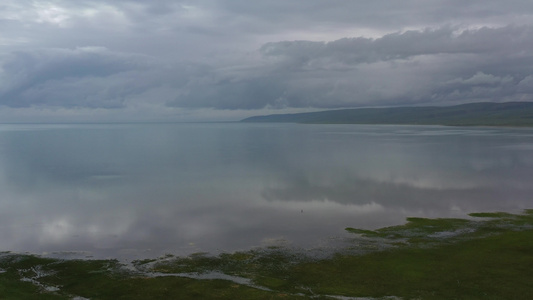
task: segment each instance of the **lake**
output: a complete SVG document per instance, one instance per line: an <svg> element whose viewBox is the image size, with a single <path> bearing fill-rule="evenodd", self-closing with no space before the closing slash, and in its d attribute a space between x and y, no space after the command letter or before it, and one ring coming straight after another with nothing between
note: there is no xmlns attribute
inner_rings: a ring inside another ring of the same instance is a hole
<svg viewBox="0 0 533 300"><path fill-rule="evenodd" d="M27 252L52 256L132 259L154 257L165 254L185 255L203 251L213 253L250 249L254 247L279 246L320 249L342 245L348 235L344 230L345 226L371 229L404 223L406 217L466 217L469 212L494 211L520 212L524 208L533 208L533 129L423 126L324 125L227 123L188 123L184 124L5 124L0 126L0 251Z"/></svg>

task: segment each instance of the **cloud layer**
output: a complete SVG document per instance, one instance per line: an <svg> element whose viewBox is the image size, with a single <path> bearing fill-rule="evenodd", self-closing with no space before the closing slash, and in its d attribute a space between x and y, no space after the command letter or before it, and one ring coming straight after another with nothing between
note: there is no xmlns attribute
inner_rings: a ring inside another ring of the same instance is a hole
<svg viewBox="0 0 533 300"><path fill-rule="evenodd" d="M444 105L478 101L533 101L533 21L533 4L528 1L469 1L405 1L401 3L345 1L270 1L261 3L246 1L103 1L36 1L6 1L0 9L0 118L15 121L41 117L49 121L82 116L87 119L137 120L139 116L152 120L234 119L267 111L290 111L369 106Z"/></svg>

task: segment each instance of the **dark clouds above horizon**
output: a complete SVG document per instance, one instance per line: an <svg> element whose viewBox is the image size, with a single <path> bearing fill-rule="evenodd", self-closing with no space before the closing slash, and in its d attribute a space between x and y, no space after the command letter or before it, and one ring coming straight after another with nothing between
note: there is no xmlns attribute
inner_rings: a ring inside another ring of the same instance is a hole
<svg viewBox="0 0 533 300"><path fill-rule="evenodd" d="M7 0L0 3L0 119L7 122L42 121L80 121L235 120L255 114L291 112L350 107L420 105L446 105L482 101L533 101L533 21L533 1L420 1L274 0L261 2L234 0L171 1L110 0L51 1Z"/></svg>

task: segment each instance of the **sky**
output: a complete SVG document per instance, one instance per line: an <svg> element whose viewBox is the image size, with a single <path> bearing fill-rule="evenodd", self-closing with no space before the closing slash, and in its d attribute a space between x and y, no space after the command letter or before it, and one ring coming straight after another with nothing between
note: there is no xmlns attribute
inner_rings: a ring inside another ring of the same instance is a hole
<svg viewBox="0 0 533 300"><path fill-rule="evenodd" d="M370 1L348 0L271 0L267 1L223 0L49 0L3 0L0 4L0 122L75 122L232 121L255 115L346 108L371 107L446 105L485 101L533 101L533 0L438 0Z"/></svg>

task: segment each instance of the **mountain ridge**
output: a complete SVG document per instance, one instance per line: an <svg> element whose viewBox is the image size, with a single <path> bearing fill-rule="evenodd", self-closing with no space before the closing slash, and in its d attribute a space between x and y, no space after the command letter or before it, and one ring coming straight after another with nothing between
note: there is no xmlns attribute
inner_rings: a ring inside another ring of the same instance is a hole
<svg viewBox="0 0 533 300"><path fill-rule="evenodd" d="M288 123L331 124L374 124L407 125L437 125L460 126L533 126L533 102L505 102L501 103L489 102L479 102L450 106L424 106L381 108L360 108L331 110L316 112L254 116L241 120L241 122Z"/></svg>

